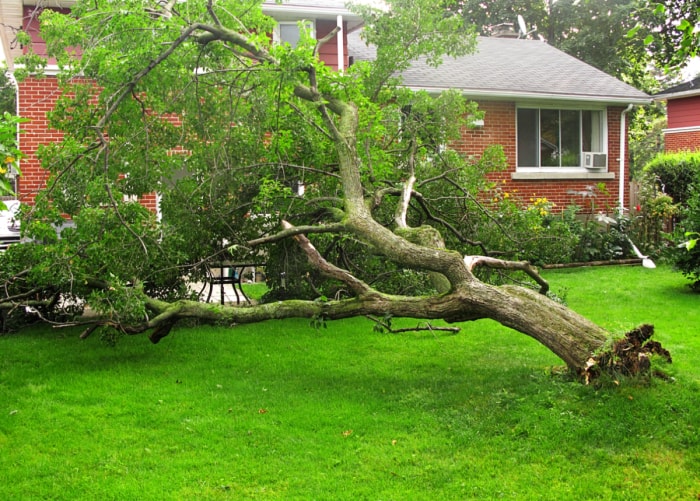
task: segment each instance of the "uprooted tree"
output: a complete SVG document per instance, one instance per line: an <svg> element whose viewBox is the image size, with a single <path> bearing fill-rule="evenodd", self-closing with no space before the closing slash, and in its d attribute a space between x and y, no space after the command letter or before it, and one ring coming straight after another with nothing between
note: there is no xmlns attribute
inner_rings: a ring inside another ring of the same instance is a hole
<svg viewBox="0 0 700 501"><path fill-rule="evenodd" d="M365 18L363 40L377 48L375 58L336 73L319 60L319 49L337 33L333 31L317 41L302 22L298 46L271 43L275 22L262 14L259 0L163 2L90 0L76 2L71 16L48 12L41 18L49 49L62 67L65 92L51 115L52 125L66 133L64 142L45 147L39 154L51 175L47 187L24 213L23 232L30 242L10 247L3 257L3 312L29 311L60 324L86 303L95 313L85 334L100 326L128 334L148 333L156 343L179 321L192 318L231 325L294 317L330 320L349 317L437 319L459 322L490 318L540 341L582 376L596 372L610 333L546 296L548 284L528 262L499 259L469 239L470 214L484 207L477 194L489 169L498 168L501 158L496 147L477 160L464 158L446 146L478 111L454 92L432 97L400 87L400 75L418 56L437 66L442 56L464 54L474 49L475 36L459 16L449 15L431 0L391 1L391 11L354 7ZM288 298L245 307L224 307L188 299L187 283L202 279L209 263L223 260L268 261L268 269L297 259L301 253L308 262L308 273L286 279L304 283L318 298ZM525 274L534 286L492 285L478 277L485 270ZM161 220L136 199L152 192L161 195ZM81 47L81 57L76 57L65 47ZM646 357L642 343L633 356Z"/></svg>

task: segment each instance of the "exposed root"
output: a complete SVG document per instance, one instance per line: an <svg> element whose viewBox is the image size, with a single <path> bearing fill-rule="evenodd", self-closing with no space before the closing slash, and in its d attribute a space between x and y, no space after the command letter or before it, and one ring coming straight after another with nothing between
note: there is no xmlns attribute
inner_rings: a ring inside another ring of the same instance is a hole
<svg viewBox="0 0 700 501"><path fill-rule="evenodd" d="M615 341L610 349L596 355L589 360L582 374L586 384L604 374L614 376L629 376L648 375L651 370L651 355L658 355L671 364L672 359L668 350L664 349L658 341L649 341L654 332L654 326L645 324L627 333L622 339Z"/></svg>
<svg viewBox="0 0 700 501"><path fill-rule="evenodd" d="M149 339L153 344L157 344L160 340L168 335L175 324L175 322L167 322L154 328L152 332L149 337Z"/></svg>

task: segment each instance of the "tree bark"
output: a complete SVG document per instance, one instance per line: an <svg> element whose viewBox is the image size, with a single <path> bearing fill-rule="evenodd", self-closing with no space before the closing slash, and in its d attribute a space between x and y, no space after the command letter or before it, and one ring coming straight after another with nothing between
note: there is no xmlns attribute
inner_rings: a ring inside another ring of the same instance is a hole
<svg viewBox="0 0 700 501"><path fill-rule="evenodd" d="M356 298L336 301L314 301L292 300L242 307L222 307L214 304L183 300L174 303L152 300L148 302L149 309L155 314L150 321L130 329L132 334L159 329L181 319L194 318L213 323L244 324L276 319L297 318L320 318L331 320L370 315L383 317L387 315L429 320L443 319L450 323L478 320L488 318L528 335L541 343L557 355L576 373L581 374L586 370L588 361L604 344L610 335L605 330L580 315L540 294L526 288L511 286L498 287L474 281L447 294L427 297L413 297L388 295L369 289ZM156 343L163 336L152 338Z"/></svg>

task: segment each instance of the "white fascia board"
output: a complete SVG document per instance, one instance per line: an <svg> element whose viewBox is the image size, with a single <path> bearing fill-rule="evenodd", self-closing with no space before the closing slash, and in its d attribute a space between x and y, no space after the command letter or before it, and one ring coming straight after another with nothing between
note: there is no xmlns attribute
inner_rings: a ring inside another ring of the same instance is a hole
<svg viewBox="0 0 700 501"><path fill-rule="evenodd" d="M530 100L566 102L598 103L609 105L626 105L630 104L639 105L646 105L652 102L652 98L629 98L613 96L596 96L553 94L543 93L504 91L481 90L475 89L455 89L460 91L465 97L473 99L504 100L518 101L519 100ZM422 87L408 86L409 89L415 91L425 91L432 94L438 94L450 89L443 87Z"/></svg>
<svg viewBox="0 0 700 501"><path fill-rule="evenodd" d="M669 128L663 129L663 133L665 134L680 133L695 132L700 131L700 125L696 126L691 126L676 128Z"/></svg>
<svg viewBox="0 0 700 501"><path fill-rule="evenodd" d="M299 6L294 6L286 4L279 5L263 5L263 13L272 17L283 20L285 17L296 18L334 19L339 15L354 21L360 21L361 19L358 15L353 13L345 8L341 8L327 7L322 9Z"/></svg>
<svg viewBox="0 0 700 501"><path fill-rule="evenodd" d="M73 6L76 2L76 0L23 0L23 5L28 6L35 6L39 5L45 8L69 8Z"/></svg>
<svg viewBox="0 0 700 501"><path fill-rule="evenodd" d="M41 76L57 76L61 71L57 64L47 64L41 72ZM15 69L24 69L25 67L22 63L14 66Z"/></svg>

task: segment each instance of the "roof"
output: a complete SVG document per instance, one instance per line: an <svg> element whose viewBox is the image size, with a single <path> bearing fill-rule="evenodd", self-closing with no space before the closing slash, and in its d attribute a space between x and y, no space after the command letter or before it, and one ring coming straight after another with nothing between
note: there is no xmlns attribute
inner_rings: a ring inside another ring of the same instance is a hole
<svg viewBox="0 0 700 501"><path fill-rule="evenodd" d="M448 89L457 89L470 98L592 102L611 104L648 104L651 100L647 94L541 41L509 38L478 37L476 53L456 58L445 57L441 66L434 68L427 65L424 58L417 60L402 75L404 85L410 88L438 92ZM375 51L372 47L367 47L356 34L349 43L350 53L358 60L373 59Z"/></svg>
<svg viewBox="0 0 700 501"><path fill-rule="evenodd" d="M698 77L657 93L653 96L658 100L675 99L680 98L697 96L700 95L700 75Z"/></svg>

